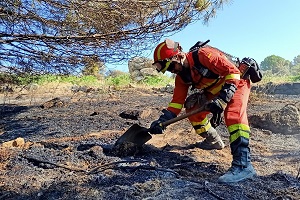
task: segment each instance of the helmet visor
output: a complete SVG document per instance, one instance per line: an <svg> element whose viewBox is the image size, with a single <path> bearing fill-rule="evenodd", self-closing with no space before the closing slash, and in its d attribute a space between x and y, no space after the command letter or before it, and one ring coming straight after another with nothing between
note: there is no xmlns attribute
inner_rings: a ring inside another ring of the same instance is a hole
<svg viewBox="0 0 300 200"><path fill-rule="evenodd" d="M152 64L156 66L156 70L159 72L166 73L164 72L168 71L172 72L175 68L175 66L172 60L170 59L163 59L165 60L160 60Z"/></svg>

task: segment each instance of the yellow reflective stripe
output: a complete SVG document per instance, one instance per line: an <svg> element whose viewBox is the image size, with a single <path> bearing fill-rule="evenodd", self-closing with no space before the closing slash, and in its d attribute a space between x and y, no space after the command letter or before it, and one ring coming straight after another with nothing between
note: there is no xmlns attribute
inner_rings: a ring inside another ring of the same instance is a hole
<svg viewBox="0 0 300 200"><path fill-rule="evenodd" d="M249 139L250 138L250 134L247 132L242 131L244 130L240 130L235 133L231 135L230 136L230 143L234 142L234 141L240 137L243 137Z"/></svg>
<svg viewBox="0 0 300 200"><path fill-rule="evenodd" d="M191 122L192 126L200 125L204 125L208 124L209 121L207 117L205 119L200 122Z"/></svg>
<svg viewBox="0 0 300 200"><path fill-rule="evenodd" d="M230 135L230 143L234 142L236 140L240 137L243 137L249 139L250 137L250 127L248 125L242 124L235 124L228 127L228 128ZM231 134L232 133L234 134Z"/></svg>
<svg viewBox="0 0 300 200"><path fill-rule="evenodd" d="M161 48L165 45L167 44L163 43L159 46L159 47L157 51L157 59L160 60L161 60L161 56L160 51L161 53Z"/></svg>
<svg viewBox="0 0 300 200"><path fill-rule="evenodd" d="M169 62L166 62L166 66L161 70L160 71L160 72L165 73L165 72L168 68L171 63L171 61L167 61Z"/></svg>
<svg viewBox="0 0 300 200"><path fill-rule="evenodd" d="M223 84L221 84L219 85L213 89L209 91L213 94L217 94L222 88Z"/></svg>
<svg viewBox="0 0 300 200"><path fill-rule="evenodd" d="M212 86L212 87L207 90L214 95L218 93L222 88L223 84L224 86L225 80L223 79L219 79L216 83L216 84Z"/></svg>
<svg viewBox="0 0 300 200"><path fill-rule="evenodd" d="M171 103L173 102L169 103L169 105L167 106L178 109L182 109L183 108L183 104L175 103Z"/></svg>
<svg viewBox="0 0 300 200"><path fill-rule="evenodd" d="M198 135L199 134L206 132L210 129L208 128L211 128L211 123L209 123L206 125L196 129L195 127L195 130Z"/></svg>
<svg viewBox="0 0 300 200"><path fill-rule="evenodd" d="M197 134L200 134L208 131L209 128L211 128L211 124L209 122L209 124L203 127L196 129L195 130Z"/></svg>
<svg viewBox="0 0 300 200"><path fill-rule="evenodd" d="M211 129L211 124L208 119L209 118L206 118L200 122L191 122L191 123L195 130L197 134L200 134L204 132L207 132L210 127ZM194 128L198 126L201 128Z"/></svg>
<svg viewBox="0 0 300 200"><path fill-rule="evenodd" d="M234 79L240 80L240 74L230 74L225 76L225 80Z"/></svg>
<svg viewBox="0 0 300 200"><path fill-rule="evenodd" d="M205 87L207 87L212 86L210 85L220 82L215 80L217 79L207 79L207 81L205 81L204 85L205 83Z"/></svg>
<svg viewBox="0 0 300 200"><path fill-rule="evenodd" d="M231 133L236 131L239 130L249 131L250 133L250 127L248 125L242 124L234 124L229 126L228 127L228 131Z"/></svg>

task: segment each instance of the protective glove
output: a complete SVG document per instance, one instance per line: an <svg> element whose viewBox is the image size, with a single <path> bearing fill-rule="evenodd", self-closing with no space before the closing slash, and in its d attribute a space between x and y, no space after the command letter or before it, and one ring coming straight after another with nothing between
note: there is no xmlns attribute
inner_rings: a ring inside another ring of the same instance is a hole
<svg viewBox="0 0 300 200"><path fill-rule="evenodd" d="M231 100L237 89L236 85L232 83L225 83L222 88L219 95L208 103L206 106L211 112L213 115L213 116L210 121L212 125L214 128L218 126L221 122L222 121L221 116L222 112L224 111L226 107L228 102Z"/></svg>
<svg viewBox="0 0 300 200"><path fill-rule="evenodd" d="M210 120L211 125L215 128L216 127L220 124L222 120L221 117L222 112L223 112L227 105L221 98L218 97L214 99L207 103L206 107L208 108L213 115L211 119Z"/></svg>
<svg viewBox="0 0 300 200"><path fill-rule="evenodd" d="M152 134L161 134L164 132L162 131L166 129L166 127L161 125L161 123L167 121L176 117L176 116L177 115L172 112L168 110L164 109L162 111L164 114L159 117L159 119L152 122L150 128L149 132Z"/></svg>

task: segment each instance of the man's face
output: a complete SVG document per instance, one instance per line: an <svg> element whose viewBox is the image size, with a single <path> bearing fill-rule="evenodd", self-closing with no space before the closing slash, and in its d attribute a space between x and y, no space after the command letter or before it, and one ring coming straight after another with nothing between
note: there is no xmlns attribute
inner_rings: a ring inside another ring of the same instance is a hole
<svg viewBox="0 0 300 200"><path fill-rule="evenodd" d="M159 61L153 64L156 68L158 72L162 71L167 66L168 66L166 70L172 73L177 74L182 70L182 65L178 56L175 56L170 59L162 60L164 61Z"/></svg>

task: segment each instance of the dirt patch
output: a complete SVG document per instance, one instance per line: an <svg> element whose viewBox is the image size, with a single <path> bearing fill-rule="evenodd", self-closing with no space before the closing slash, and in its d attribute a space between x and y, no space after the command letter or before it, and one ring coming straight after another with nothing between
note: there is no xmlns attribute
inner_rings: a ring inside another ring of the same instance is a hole
<svg viewBox="0 0 300 200"><path fill-rule="evenodd" d="M249 119L251 122L252 126L264 129L267 129L275 133L294 134L298 134L300 130L300 119L299 110L296 104L285 104L281 109L277 110L273 110L267 113L262 114L260 113L251 116Z"/></svg>
<svg viewBox="0 0 300 200"><path fill-rule="evenodd" d="M282 117L287 105L295 105L300 99L283 99L271 97L272 101L268 98L251 100L248 110L252 125L251 148L253 164L257 171L258 176L250 180L236 184L226 185L217 183L217 178L221 175L230 167L231 159L227 129L223 124L217 129L226 145L225 149L218 151L206 151L190 146L203 138L195 134L187 120L170 125L163 135L154 135L145 145L137 149L129 144L126 148L118 148L118 154L111 152L117 139L130 127L135 123L147 128L153 120L157 119L171 98L171 94L152 90L133 88L107 93L101 93L94 91L87 93L67 93L64 86L64 94L60 93L56 96L54 92L49 96L38 94L37 97L23 95L23 100L13 98L18 94L11 94L2 99L0 124L0 142L4 143L20 138L24 138L24 145L0 147L0 199L125 199L300 199L300 177L299 172L300 164L300 136L296 129L286 132L281 130L278 123L284 124L288 120L287 126L296 128L295 116L287 115ZM64 102L64 106L51 106L47 108L41 108L42 103L58 98ZM294 107L289 107L289 113L297 113ZM260 127L266 123L262 121L266 119L270 126ZM269 128L276 125L275 129Z"/></svg>

